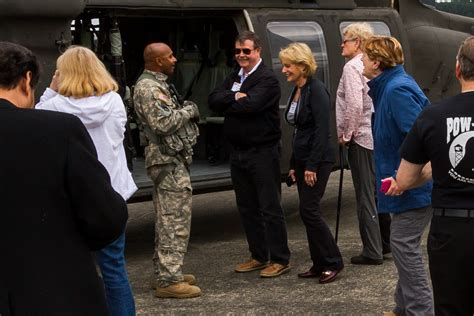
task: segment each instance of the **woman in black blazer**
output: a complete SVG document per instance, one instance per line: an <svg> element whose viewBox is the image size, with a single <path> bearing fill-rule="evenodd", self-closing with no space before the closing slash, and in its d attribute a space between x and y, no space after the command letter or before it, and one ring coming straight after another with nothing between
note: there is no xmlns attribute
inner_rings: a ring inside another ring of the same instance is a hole
<svg viewBox="0 0 474 316"><path fill-rule="evenodd" d="M331 137L329 128L330 100L328 91L320 80L310 77L316 72L316 63L310 48L305 43L293 43L281 50L279 56L283 66L282 73L286 75L288 81L294 83L295 87L291 94L285 114L286 121L295 128L293 139L293 151L290 163L289 179L297 184L300 202L300 214L306 227L308 242L313 266L307 271L297 275L303 278L318 277L320 283L333 282L344 266L340 252L332 235L320 212L320 201L324 193L334 162L334 150L331 144Z"/></svg>

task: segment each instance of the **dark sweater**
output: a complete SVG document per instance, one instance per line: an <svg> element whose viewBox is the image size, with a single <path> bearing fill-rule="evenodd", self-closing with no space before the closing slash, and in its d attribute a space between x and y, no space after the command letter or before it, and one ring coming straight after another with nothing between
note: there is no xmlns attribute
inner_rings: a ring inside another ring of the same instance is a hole
<svg viewBox="0 0 474 316"><path fill-rule="evenodd" d="M230 90L235 82L240 83L239 69L236 70L227 77L221 86L217 87L209 96L208 102L211 109L225 115L224 126L224 134L228 141L235 147L241 148L260 147L270 146L279 142L281 135L279 112L279 101L281 93L280 87L277 79L274 73L264 65L262 61L258 68L250 75L246 78L239 91L248 95L236 101L235 96L236 92Z"/></svg>

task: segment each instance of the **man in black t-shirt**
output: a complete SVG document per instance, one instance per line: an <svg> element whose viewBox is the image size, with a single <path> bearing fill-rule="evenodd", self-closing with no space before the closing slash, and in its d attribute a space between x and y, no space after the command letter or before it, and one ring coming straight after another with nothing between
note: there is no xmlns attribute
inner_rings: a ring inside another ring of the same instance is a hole
<svg viewBox="0 0 474 316"><path fill-rule="evenodd" d="M464 41L459 50L456 65L456 76L461 85L462 93L438 103L424 110L417 119L401 148L402 160L396 178L387 194L392 195L403 194L403 191L419 185L433 176L432 204L434 212L428 239L429 264L433 287L436 315L473 315L474 309L474 228L474 35Z"/></svg>

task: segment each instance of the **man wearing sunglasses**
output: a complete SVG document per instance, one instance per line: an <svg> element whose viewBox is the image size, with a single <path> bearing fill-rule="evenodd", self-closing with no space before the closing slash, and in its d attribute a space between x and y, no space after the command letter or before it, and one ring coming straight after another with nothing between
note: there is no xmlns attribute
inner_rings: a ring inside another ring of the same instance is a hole
<svg viewBox="0 0 474 316"><path fill-rule="evenodd" d="M279 102L281 91L275 74L265 66L260 56L261 48L258 36L251 31L243 31L235 40L235 58L240 67L228 76L221 86L217 87L209 96L209 105L213 110L224 114L225 118L223 131L232 148L230 157L231 175L239 211L246 234L251 255L251 259L234 267L236 272L247 272L264 269L260 272L260 277L275 277L289 271L290 252L288 246L285 218L280 203L280 144L281 134L279 114Z"/></svg>

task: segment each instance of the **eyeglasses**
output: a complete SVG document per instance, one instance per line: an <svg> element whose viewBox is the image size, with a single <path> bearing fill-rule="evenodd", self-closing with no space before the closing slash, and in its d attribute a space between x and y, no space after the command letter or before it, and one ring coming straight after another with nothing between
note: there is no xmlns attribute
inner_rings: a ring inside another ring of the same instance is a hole
<svg viewBox="0 0 474 316"><path fill-rule="evenodd" d="M348 42L355 41L359 38L354 38L350 39L347 39L342 41L343 46L344 45Z"/></svg>
<svg viewBox="0 0 474 316"><path fill-rule="evenodd" d="M236 55L240 55L242 51L244 55L250 55L253 49L245 48L241 49L239 48L235 48L234 50L234 54Z"/></svg>

